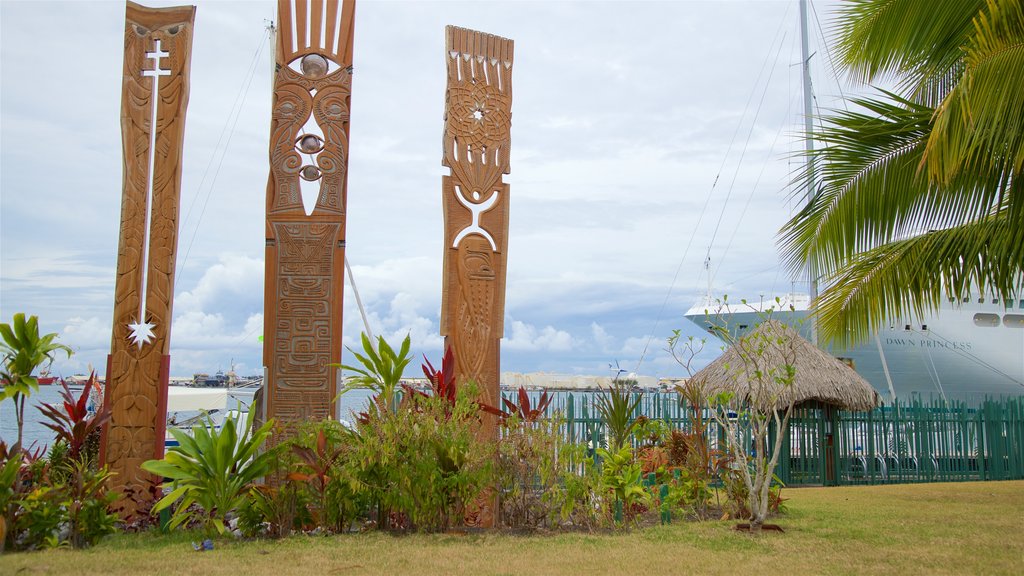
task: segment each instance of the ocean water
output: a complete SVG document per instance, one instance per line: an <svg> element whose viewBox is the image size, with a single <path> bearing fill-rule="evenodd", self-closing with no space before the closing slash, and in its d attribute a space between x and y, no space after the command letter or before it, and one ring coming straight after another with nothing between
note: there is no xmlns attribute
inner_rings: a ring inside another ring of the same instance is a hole
<svg viewBox="0 0 1024 576"><path fill-rule="evenodd" d="M43 403L55 404L61 401L60 391L63 389L58 384L48 386L40 386L39 391L30 397L25 408L25 423L23 433L23 446L28 447L34 446L38 448L47 447L53 442L54 433L42 424L43 417L38 408ZM10 445L17 441L17 427L14 401L8 400L0 404L0 439ZM352 413L365 410L371 393L363 390L354 390L343 395L339 401L340 417L351 422L354 418ZM228 407L235 407L235 401L229 398ZM182 414L185 418L191 414Z"/></svg>

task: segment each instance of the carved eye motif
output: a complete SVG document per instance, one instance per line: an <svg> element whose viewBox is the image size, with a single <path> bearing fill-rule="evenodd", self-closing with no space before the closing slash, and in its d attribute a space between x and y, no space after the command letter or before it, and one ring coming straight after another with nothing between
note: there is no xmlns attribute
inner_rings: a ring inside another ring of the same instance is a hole
<svg viewBox="0 0 1024 576"><path fill-rule="evenodd" d="M323 149L324 143L318 136L310 134L303 134L296 141L296 148L301 152L307 154L314 154Z"/></svg>
<svg viewBox="0 0 1024 576"><path fill-rule="evenodd" d="M321 176L320 170L316 167L311 165L307 165L302 168L299 173L302 179L308 181L314 181L318 180Z"/></svg>
<svg viewBox="0 0 1024 576"><path fill-rule="evenodd" d="M318 54L308 54L301 59L300 66L303 75L311 79L316 79L321 78L327 74L329 70L329 64L326 58Z"/></svg>
<svg viewBox="0 0 1024 576"><path fill-rule="evenodd" d="M140 36L144 36L148 34L149 30L139 25L135 25L134 28L135 33Z"/></svg>
<svg viewBox="0 0 1024 576"><path fill-rule="evenodd" d="M167 29L167 33L172 36L177 34L180 30L180 26L176 25L174 25Z"/></svg>

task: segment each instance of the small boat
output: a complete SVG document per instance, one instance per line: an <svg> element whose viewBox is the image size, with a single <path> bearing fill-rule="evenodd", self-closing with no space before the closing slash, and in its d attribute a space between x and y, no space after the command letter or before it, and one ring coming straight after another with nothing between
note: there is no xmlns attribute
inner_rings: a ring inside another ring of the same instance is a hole
<svg viewBox="0 0 1024 576"><path fill-rule="evenodd" d="M180 386L168 386L166 427L168 431L173 428L188 430L196 425L204 423L208 417L213 423L215 429L219 429L228 416L232 416L240 428L245 425L248 412L253 400L257 387L241 388L199 388ZM165 432L165 449L178 445L178 441L168 432Z"/></svg>

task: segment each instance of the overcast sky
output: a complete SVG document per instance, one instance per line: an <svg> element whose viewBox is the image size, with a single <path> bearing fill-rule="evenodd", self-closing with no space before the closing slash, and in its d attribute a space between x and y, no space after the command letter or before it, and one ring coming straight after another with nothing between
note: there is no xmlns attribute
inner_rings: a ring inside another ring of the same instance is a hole
<svg viewBox="0 0 1024 576"><path fill-rule="evenodd" d="M544 2L388 2L360 0L356 16L349 176L347 254L374 331L394 341L411 332L414 352L438 359L442 349L439 325L442 250L441 143L445 83L444 26L453 23L515 40L509 247L505 334L502 344L502 371L607 374L610 362L652 377L684 374L663 349L673 327L700 334L682 315L708 290L702 263L710 247L715 292L734 299L787 292L790 278L779 267L774 235L790 213L785 187L802 143L798 1ZM124 17L124 2L29 2L1 0L0 16L0 319L8 323L15 312L37 314L45 331L56 331L77 353L53 370L68 376L91 364L103 372L110 343L122 176L119 118ZM275 2L198 1L186 128L171 358L172 376L236 368L243 375L261 372L264 222L271 87L271 57L265 28L275 13ZM815 89L821 107L835 107L840 87L830 75L819 29L812 13ZM354 345L362 328L351 289L346 287L344 342ZM827 29L830 5L814 1L816 18ZM718 354L714 344L699 364Z"/></svg>

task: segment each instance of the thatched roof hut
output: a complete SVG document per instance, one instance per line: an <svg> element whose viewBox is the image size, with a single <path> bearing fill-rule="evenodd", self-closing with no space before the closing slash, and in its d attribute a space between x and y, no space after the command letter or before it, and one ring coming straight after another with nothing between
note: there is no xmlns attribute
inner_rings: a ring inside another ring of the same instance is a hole
<svg viewBox="0 0 1024 576"><path fill-rule="evenodd" d="M706 395L711 396L727 391L735 393L737 397L770 407L783 408L793 401L797 404L809 401L817 401L853 411L867 411L879 405L879 396L872 386L850 367L812 344L787 325L777 320L767 320L732 345L717 359L693 376L694 380L703 384ZM785 389L771 377L758 378L755 371L759 368L764 374L773 369L777 374L783 374L788 363L795 368L793 384ZM744 355L754 360L745 362Z"/></svg>

